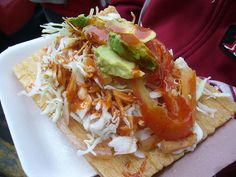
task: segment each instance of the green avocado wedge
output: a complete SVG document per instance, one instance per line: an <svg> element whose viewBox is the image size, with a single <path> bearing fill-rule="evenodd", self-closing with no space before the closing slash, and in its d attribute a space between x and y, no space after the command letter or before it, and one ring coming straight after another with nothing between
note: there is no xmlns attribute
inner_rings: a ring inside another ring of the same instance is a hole
<svg viewBox="0 0 236 177"><path fill-rule="evenodd" d="M153 71L154 70L158 67L158 64L156 59L148 47L142 42L137 39L134 35L130 34L119 34L112 32L110 32L109 35L109 44L112 50L117 53L117 54L123 58L132 62L134 62L140 66L140 67L148 69Z"/></svg>
<svg viewBox="0 0 236 177"><path fill-rule="evenodd" d="M83 15L83 14L81 15L77 16L79 17L74 17L68 18L69 22L70 22L74 25L82 28L88 25L89 23L89 18Z"/></svg>
<svg viewBox="0 0 236 177"><path fill-rule="evenodd" d="M100 70L104 73L109 75L116 76L126 79L131 79L134 77L133 72L133 71L135 67L135 63L128 61L124 59L115 53L110 47L106 46L98 46L100 47L96 48L93 49L96 57L96 63Z"/></svg>

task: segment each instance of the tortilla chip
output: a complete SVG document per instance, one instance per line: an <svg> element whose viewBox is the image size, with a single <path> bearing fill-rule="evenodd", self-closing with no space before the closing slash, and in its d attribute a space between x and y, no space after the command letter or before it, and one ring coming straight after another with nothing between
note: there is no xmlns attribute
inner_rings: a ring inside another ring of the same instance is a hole
<svg viewBox="0 0 236 177"><path fill-rule="evenodd" d="M85 155L85 157L101 176L108 177L114 176L118 177L120 176L124 176L128 174L138 173L144 176L151 176L156 173L163 169L164 167L168 166L178 159L185 155L183 153L175 155L162 153L158 148L149 152L145 153L146 157L142 159L136 157L132 155L126 155L112 156L112 158L98 158L91 155ZM197 111L197 122L202 129L204 133L204 139L211 134L214 133L215 129L221 126L229 120L230 120L236 111L236 103L228 98L217 98L215 99L211 98L207 99L207 96L202 96L200 102L212 108L217 109L214 118L205 115ZM18 80L21 82L25 89L29 91L31 86L34 81L36 76L37 64L41 59L41 57L45 52L44 48L37 53L30 57L14 67L14 72ZM78 148L83 146L81 142L86 137L86 132L80 124L76 121L72 120L69 125L69 130L65 130L59 120L58 123L57 121L58 126L74 145ZM34 99L41 108L43 107L43 103L39 103L39 99L35 96ZM217 92L214 88L209 85L206 87L212 91ZM178 142L172 142L175 143L184 143L180 141Z"/></svg>

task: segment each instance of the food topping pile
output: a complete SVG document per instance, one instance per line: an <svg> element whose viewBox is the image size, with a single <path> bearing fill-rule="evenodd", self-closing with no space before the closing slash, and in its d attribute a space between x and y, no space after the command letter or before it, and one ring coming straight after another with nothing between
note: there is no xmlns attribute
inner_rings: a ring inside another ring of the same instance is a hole
<svg viewBox="0 0 236 177"><path fill-rule="evenodd" d="M63 118L67 126L72 118L82 125L87 133L87 139L83 142L87 147L78 151L83 154L90 153L97 156L96 145L101 144L110 148L109 153L113 155L126 154L133 154L141 158L145 156L142 152L151 150L155 148L163 148L163 142L177 141L188 138L190 143L170 153L176 153L193 148L203 138L203 133L195 119L196 111L214 116L215 110L204 105L198 101L202 94L213 96L228 96L221 93L213 93L204 88L208 78L201 80L197 79L195 71L189 68L183 58L179 58L174 61L172 51L167 50L165 46L156 39L156 33L150 29L139 26L122 18L113 8L109 8L109 12L105 10L100 12L92 10L88 16L81 15L73 18L65 18L62 24L51 23L44 25L43 33L56 33L55 40L46 48L46 52L38 66L36 79L30 92L24 94L30 96L39 95L41 99L46 101L42 114L47 114L55 122Z"/></svg>

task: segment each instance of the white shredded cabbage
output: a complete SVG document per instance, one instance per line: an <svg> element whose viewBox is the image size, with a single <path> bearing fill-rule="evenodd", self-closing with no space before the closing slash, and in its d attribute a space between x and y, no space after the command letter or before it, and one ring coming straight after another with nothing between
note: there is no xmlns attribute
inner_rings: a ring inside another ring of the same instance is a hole
<svg viewBox="0 0 236 177"><path fill-rule="evenodd" d="M162 94L159 92L155 91L151 91L149 94L152 99L153 97L153 99L162 97Z"/></svg>
<svg viewBox="0 0 236 177"><path fill-rule="evenodd" d="M171 49L169 49L169 53L173 56L173 50Z"/></svg>
<svg viewBox="0 0 236 177"><path fill-rule="evenodd" d="M197 102L197 109L196 107L197 111L198 111L213 118L214 118L214 114L216 113L217 109L215 109L211 108L206 105L203 104L199 102Z"/></svg>
<svg viewBox="0 0 236 177"><path fill-rule="evenodd" d="M103 113L99 119L93 123L90 124L90 131L94 133L95 134L99 134L97 135L103 134L102 132L107 124L109 124L110 121L112 117L110 113L109 113L105 110L103 108ZM92 119L91 116L90 119Z"/></svg>
<svg viewBox="0 0 236 177"><path fill-rule="evenodd" d="M196 89L196 100L200 100L199 99L203 94L204 89L207 82L210 78L209 76L208 78L206 78L203 80L198 80L196 84L197 88Z"/></svg>
<svg viewBox="0 0 236 177"><path fill-rule="evenodd" d="M210 98L215 98L213 99L220 97L230 97L232 96L228 93L222 93L212 92L211 95L208 96L207 99Z"/></svg>
<svg viewBox="0 0 236 177"><path fill-rule="evenodd" d="M128 92L132 90L130 89L123 89L110 85L106 85L105 84L104 89L109 90L118 90L124 92Z"/></svg>
<svg viewBox="0 0 236 177"><path fill-rule="evenodd" d="M124 119L123 120L128 128L131 128L130 123L127 118L128 117L124 117Z"/></svg>
<svg viewBox="0 0 236 177"><path fill-rule="evenodd" d="M120 118L116 116L113 116L108 112L106 107L102 107L102 113L100 117L98 114L88 114L84 112L83 113L79 112L81 110L77 110L76 114L72 114L71 112L71 116L76 120L82 123L84 129L91 133L91 136L94 138L90 138L91 143L88 143L88 140L83 141L86 143L87 147L88 148L84 151L79 151L79 152L84 154L89 152L94 153L93 150L96 147L97 143L101 142L101 141L113 136L116 134L116 131L119 124ZM99 141L98 140L99 137Z"/></svg>
<svg viewBox="0 0 236 177"><path fill-rule="evenodd" d="M103 107L102 110L102 114L101 116L95 123L91 124L90 129L90 131L97 135L99 135L106 139L107 138L109 137L109 135L110 134L106 135L106 136L104 135L108 132L105 131L107 131L111 132L116 133L116 130L119 124L120 119L118 118L120 117L113 116L109 113L105 107ZM111 126L112 130L107 127ZM114 125L112 128L112 124Z"/></svg>
<svg viewBox="0 0 236 177"><path fill-rule="evenodd" d="M73 72L76 76L76 81L80 84L84 84L85 82L85 77L87 74L83 69L83 67L76 67L79 66L83 66L83 64L77 64L82 61L73 61L75 62L71 62L67 64L64 64L63 66L64 68L72 70L72 74Z"/></svg>
<svg viewBox="0 0 236 177"><path fill-rule="evenodd" d="M77 150L77 155L83 155L88 153L92 153L95 157L96 155L97 154L93 151L96 146L103 140L99 137L95 139L94 138L93 136L89 135L88 134L88 138L90 139L84 140L84 142L87 146L87 148L84 152L84 150Z"/></svg>
<svg viewBox="0 0 236 177"><path fill-rule="evenodd" d="M64 28L65 24L66 23L55 23L52 22L42 25L39 26L45 29L42 30L42 33L46 33L50 34L59 32Z"/></svg>
<svg viewBox="0 0 236 177"><path fill-rule="evenodd" d="M59 51L60 49L60 51L66 48L67 47L69 47L73 45L78 39L76 38L67 37L63 37L60 41L60 43L57 49Z"/></svg>
<svg viewBox="0 0 236 177"><path fill-rule="evenodd" d="M56 90L51 87L50 86L48 90L49 92L50 93L54 95L54 98L53 98L48 101L46 101L46 105L47 104L45 108L41 114L46 115L50 115L50 118L51 116L53 122L55 122L61 117L63 105L63 99L61 95L62 95L62 91L65 89L62 87L60 87L60 88Z"/></svg>
<svg viewBox="0 0 236 177"><path fill-rule="evenodd" d="M189 147L182 149L179 150L172 153L173 154L180 154L184 152L190 152L194 151L197 145L197 143L199 143L203 138L203 131L197 122L195 122L193 129L193 133L195 133L197 137L197 142L193 145ZM160 143L159 146L160 148Z"/></svg>
<svg viewBox="0 0 236 177"><path fill-rule="evenodd" d="M121 19L121 16L117 13L110 13L106 14L106 16L98 15L96 16L99 18L105 21L109 21L117 19Z"/></svg>
<svg viewBox="0 0 236 177"><path fill-rule="evenodd" d="M108 146L114 148L115 154L115 155L124 154L128 154L133 153L137 151L137 139L135 137L125 136L116 136L118 137L113 137L112 141L110 142L109 142Z"/></svg>
<svg viewBox="0 0 236 177"><path fill-rule="evenodd" d="M102 108L102 102L100 101L98 101L95 107L95 110L98 111Z"/></svg>
<svg viewBox="0 0 236 177"><path fill-rule="evenodd" d="M79 116L76 114L72 112L71 111L70 115L72 118L80 123L82 123L82 122Z"/></svg>
<svg viewBox="0 0 236 177"><path fill-rule="evenodd" d="M134 103L127 109L125 114L127 115L125 116L131 116L140 117L143 115L141 113L139 104L135 103Z"/></svg>
<svg viewBox="0 0 236 177"><path fill-rule="evenodd" d="M134 157L135 156L139 158L145 158L145 154L142 152L138 150L134 153Z"/></svg>
<svg viewBox="0 0 236 177"><path fill-rule="evenodd" d="M205 87L206 83L210 80L211 77L207 77L209 78L206 78L202 80L198 80L197 82L196 97L197 102L201 97L202 95L206 95L208 96L207 99L211 98L215 98L213 99L220 97L228 97L232 96L228 93L214 92L213 92L209 90Z"/></svg>
<svg viewBox="0 0 236 177"><path fill-rule="evenodd" d="M81 120L84 119L85 116L89 110L89 108L83 108L85 109L80 109L76 110L76 114L78 115Z"/></svg>
<svg viewBox="0 0 236 177"><path fill-rule="evenodd" d="M97 5L95 8L96 13L95 11L95 15L97 16L99 12L99 9Z"/></svg>
<svg viewBox="0 0 236 177"><path fill-rule="evenodd" d="M100 88L104 88L103 87L98 78L96 77L94 77L94 80Z"/></svg>
<svg viewBox="0 0 236 177"><path fill-rule="evenodd" d="M207 95L208 96L207 99L212 98L217 99L215 98L224 97L230 97L232 96L228 93L215 92L211 92L211 91L205 88L203 92L203 94Z"/></svg>
<svg viewBox="0 0 236 177"><path fill-rule="evenodd" d="M132 104L126 111L126 116L132 116L135 110L135 108Z"/></svg>
<svg viewBox="0 0 236 177"><path fill-rule="evenodd" d="M84 128L84 129L88 131L90 128L91 121L95 118L93 115L87 115L89 116L85 116L82 120L82 124Z"/></svg>
<svg viewBox="0 0 236 177"><path fill-rule="evenodd" d="M86 17L91 18L93 16L94 12L94 8L91 8L88 16Z"/></svg>
<svg viewBox="0 0 236 177"><path fill-rule="evenodd" d="M183 69L188 67L187 63L185 62L184 58L180 57L178 58L174 61L175 66L179 69Z"/></svg>
<svg viewBox="0 0 236 177"><path fill-rule="evenodd" d="M74 61L69 63L67 66L70 67L76 71L77 71L77 75L79 72L81 75L82 76L79 76L83 83L82 75L84 78L85 76L86 78L87 74L84 70L84 65L82 61L77 59L77 60Z"/></svg>
<svg viewBox="0 0 236 177"><path fill-rule="evenodd" d="M193 129L193 134L194 132L197 136L197 142L200 142L202 140L203 136L203 131L197 122L195 122Z"/></svg>
<svg viewBox="0 0 236 177"><path fill-rule="evenodd" d="M144 128L146 129L138 130L135 134L135 138L136 136L138 140L143 141L149 138L149 136L150 138L152 133L153 133L151 129L149 128Z"/></svg>
<svg viewBox="0 0 236 177"><path fill-rule="evenodd" d="M63 98L63 115L66 121L67 126L69 123L69 115L70 117L69 110L68 103L66 95L66 92L63 92L62 96Z"/></svg>

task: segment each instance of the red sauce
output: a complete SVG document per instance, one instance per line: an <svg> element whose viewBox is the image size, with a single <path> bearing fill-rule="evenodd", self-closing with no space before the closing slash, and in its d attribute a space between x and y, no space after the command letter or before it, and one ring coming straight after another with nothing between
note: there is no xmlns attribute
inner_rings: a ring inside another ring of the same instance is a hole
<svg viewBox="0 0 236 177"><path fill-rule="evenodd" d="M142 177L143 172L145 171L146 165L146 158L142 163L139 168L139 171L137 172L132 173L125 171L121 174L125 177Z"/></svg>
<svg viewBox="0 0 236 177"><path fill-rule="evenodd" d="M66 69L61 65L57 65L57 79L59 83L60 86L64 86L64 88L67 88L67 86L69 82L71 76L71 72L67 69Z"/></svg>
<svg viewBox="0 0 236 177"><path fill-rule="evenodd" d="M140 42L138 38L133 34L127 34L129 33L123 34L125 33L121 34L120 35L122 40L126 42L129 46L131 46L134 45L132 46L139 44Z"/></svg>
<svg viewBox="0 0 236 177"><path fill-rule="evenodd" d="M139 172L142 173L145 171L146 165L146 158L142 163L140 167Z"/></svg>
<svg viewBox="0 0 236 177"><path fill-rule="evenodd" d="M73 100L77 94L78 87L76 83L76 76L73 74L72 74L69 81L68 85L66 89L67 95L67 100L70 104L71 102L72 104Z"/></svg>
<svg viewBox="0 0 236 177"><path fill-rule="evenodd" d="M106 27L110 30L116 33L127 33L128 32L126 28L123 26L121 26L121 23L112 21L111 22L107 22Z"/></svg>
<svg viewBox="0 0 236 177"><path fill-rule="evenodd" d="M145 72L145 77L146 75L148 85L161 85L162 87L166 87L168 84L168 87L170 87L174 86L173 79L172 80L173 66L173 57L161 42L156 39L154 39L146 43L146 45L150 50L157 60L158 66L159 64L158 69L157 68L154 72L146 71Z"/></svg>
<svg viewBox="0 0 236 177"><path fill-rule="evenodd" d="M100 27L91 25L84 28L84 32L86 36L87 40L89 40L91 43L96 44L101 44L99 45L107 44L108 38L108 33L105 29L104 27Z"/></svg>
<svg viewBox="0 0 236 177"><path fill-rule="evenodd" d="M76 112L77 109L83 109L81 107L82 101L76 96L78 95L76 95L73 100L74 101L70 102L70 112Z"/></svg>
<svg viewBox="0 0 236 177"><path fill-rule="evenodd" d="M145 28L135 25L134 31L134 35L140 40L147 38L152 32L153 31L147 28Z"/></svg>

